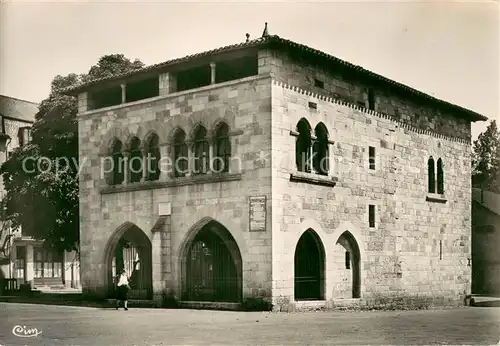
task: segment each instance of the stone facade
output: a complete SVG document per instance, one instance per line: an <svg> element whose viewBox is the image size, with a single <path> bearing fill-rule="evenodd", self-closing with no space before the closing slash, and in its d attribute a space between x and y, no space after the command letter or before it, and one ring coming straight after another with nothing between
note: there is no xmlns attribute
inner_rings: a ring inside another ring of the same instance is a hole
<svg viewBox="0 0 500 346"><path fill-rule="evenodd" d="M315 230L325 247L326 269L325 297L327 301L352 297L345 287L352 279L346 276L343 255L347 248L337 243L346 230L353 235L359 248L361 259L361 297L367 299L381 296L389 298L394 297L451 299L460 302L470 290L471 269L468 265L471 244L470 233L470 189L469 144L460 140L445 139L418 132L379 113L371 112L275 81L272 88L273 102L272 112L273 172L273 295L287 297L293 302L293 269L294 249L301 234L308 229ZM339 177L335 188L290 182L290 175L298 173L295 164L295 137L290 135L301 118L307 119L313 130L320 121L326 125L332 141L330 148L333 176ZM445 203L430 201L427 192L427 161L430 156L443 158L445 165ZM376 147L376 170L369 170L368 146ZM368 206L371 204L376 206L375 227L368 227ZM318 104L316 109L309 109L309 101Z"/></svg>
<svg viewBox="0 0 500 346"><path fill-rule="evenodd" d="M449 107L401 92L394 86L379 88L348 76L316 67L279 50L258 46L258 75L217 84L213 84L217 64L212 64L212 85L176 93L174 76L167 71L159 71L160 96L90 111L90 95L85 87L79 88L79 140L81 172L80 196L82 285L86 292L104 295L111 287L112 249L129 228L140 229L151 245L152 292L156 298L167 292L179 297L185 286L187 248L197 233L214 220L230 233L238 250L233 255L239 251L241 262L237 267L242 293L240 298L259 297L272 301L279 309L286 310L312 306L332 306L346 301L354 303L398 299L436 303L461 303L470 290L471 269L469 262L471 251L470 120L456 115ZM151 132L158 134L161 157L171 157L174 134L179 128L186 132L190 149L195 126L202 124L208 131L213 155L213 131L222 120L229 126L232 159L229 173L185 176L179 179L163 172L158 181L145 181L108 186L105 170L111 147L118 140L126 145L135 135L141 142L141 150ZM328 132L328 154L331 164L327 175L298 172L296 165L297 124L302 118L308 121L314 139L314 130L320 122ZM297 257L298 246L306 232L317 248L318 284L314 302L297 302L297 267L308 270ZM265 231L250 231L249 198L263 195L267 198ZM430 157L442 159L444 170L444 194L428 193L428 161ZM375 147L375 169L369 168L368 147ZM369 225L369 204L374 206L374 225ZM125 84L125 76L115 82Z"/></svg>
<svg viewBox="0 0 500 346"><path fill-rule="evenodd" d="M154 101L140 102L114 110L80 114L79 129L80 162L85 162L80 181L81 252L82 284L85 290L102 292L108 282L105 255L109 240L126 220L136 225L151 239L153 256L153 290L160 294L167 282L173 284L169 288L176 292L180 291L180 266L182 246L189 234L198 229L208 220L213 219L226 227L237 242L243 261L243 295L257 293L269 297L271 293L271 232L248 232L248 199L250 195L261 195L271 199L271 172L270 163L258 161L261 151L269 153L271 146L271 85L269 76L258 76L221 85L166 96ZM133 134L144 140L151 131L155 131L160 138L161 157L168 157L173 133L176 128L182 128L188 135L200 122L211 132L221 120L229 125L233 156L240 159L231 161L231 173L220 181L215 176L205 184L196 183L199 177L185 177L182 183L162 173L158 182L141 184L120 190L106 189L103 160L108 151L108 146L114 137L126 142ZM160 217L157 206L161 203L169 203L171 207L170 224L160 233L165 232L170 244L167 255L161 256L161 235L153 233L154 226ZM268 203L267 213L271 214L271 207ZM266 228L271 229L270 218ZM163 273L158 272L161 265Z"/></svg>

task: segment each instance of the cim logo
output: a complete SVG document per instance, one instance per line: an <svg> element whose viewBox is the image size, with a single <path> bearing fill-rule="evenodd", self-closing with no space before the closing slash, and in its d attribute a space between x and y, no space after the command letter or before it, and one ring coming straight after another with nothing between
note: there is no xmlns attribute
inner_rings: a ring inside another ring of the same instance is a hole
<svg viewBox="0 0 500 346"><path fill-rule="evenodd" d="M24 326L17 325L13 327L12 332L14 336L25 338L36 337L41 334L42 334L42 330L38 330L37 328L28 328Z"/></svg>

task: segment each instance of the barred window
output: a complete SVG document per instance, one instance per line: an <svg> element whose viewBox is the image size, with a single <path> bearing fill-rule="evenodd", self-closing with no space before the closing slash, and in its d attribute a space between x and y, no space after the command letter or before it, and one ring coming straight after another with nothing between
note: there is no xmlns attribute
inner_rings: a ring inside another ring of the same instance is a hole
<svg viewBox="0 0 500 346"><path fill-rule="evenodd" d="M176 177L180 177L184 176L187 172L188 168L188 152L187 145L185 141L186 139L186 135L184 131L179 129L175 132L173 143L173 155L172 160L174 176Z"/></svg>
<svg viewBox="0 0 500 346"><path fill-rule="evenodd" d="M229 137L229 131L227 123L221 123L217 129L215 135L215 155L214 168L217 173L222 172L229 172L229 163L231 155L231 145Z"/></svg>
<svg viewBox="0 0 500 346"><path fill-rule="evenodd" d="M206 137L207 131L203 126L199 125L196 129L194 133L194 142L193 146L194 158L194 174L206 174L209 169L209 159L210 161L209 152L209 144Z"/></svg>

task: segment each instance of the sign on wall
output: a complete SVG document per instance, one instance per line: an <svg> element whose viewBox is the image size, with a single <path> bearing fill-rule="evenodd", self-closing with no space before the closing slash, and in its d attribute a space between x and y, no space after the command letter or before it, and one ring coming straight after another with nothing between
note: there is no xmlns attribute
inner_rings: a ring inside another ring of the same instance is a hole
<svg viewBox="0 0 500 346"><path fill-rule="evenodd" d="M267 212L266 205L266 196L249 196L249 227L250 231L266 231L266 216Z"/></svg>
<svg viewBox="0 0 500 346"><path fill-rule="evenodd" d="M166 216L171 215L171 203L159 203L158 206L158 215L161 216Z"/></svg>

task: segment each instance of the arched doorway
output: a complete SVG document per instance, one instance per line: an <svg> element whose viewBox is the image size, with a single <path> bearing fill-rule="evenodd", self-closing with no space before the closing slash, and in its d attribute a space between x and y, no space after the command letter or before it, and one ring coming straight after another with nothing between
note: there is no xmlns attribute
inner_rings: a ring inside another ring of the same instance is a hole
<svg viewBox="0 0 500 346"><path fill-rule="evenodd" d="M239 302L241 299L242 283L242 262L240 252L235 240L227 229L219 223L212 220L202 227L186 245L182 262L182 300L189 301L234 302Z"/></svg>
<svg viewBox="0 0 500 346"><path fill-rule="evenodd" d="M129 277L131 289L128 295L130 299L152 299L152 250L150 240L142 230L132 223L126 223L117 230L111 239L107 251L108 296L115 296L115 293L117 276L123 268Z"/></svg>
<svg viewBox="0 0 500 346"><path fill-rule="evenodd" d="M298 242L296 247L294 261L294 292L295 300L324 300L324 295L325 258L325 253L323 245L318 235L310 229L303 233Z"/></svg>
<svg viewBox="0 0 500 346"><path fill-rule="evenodd" d="M336 256L339 260L337 264L338 272L338 283L336 286L338 291L333 294L340 298L359 298L360 296L361 275L360 252L358 245L353 235L346 230L338 239L335 250Z"/></svg>

